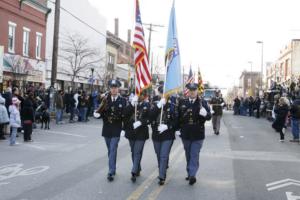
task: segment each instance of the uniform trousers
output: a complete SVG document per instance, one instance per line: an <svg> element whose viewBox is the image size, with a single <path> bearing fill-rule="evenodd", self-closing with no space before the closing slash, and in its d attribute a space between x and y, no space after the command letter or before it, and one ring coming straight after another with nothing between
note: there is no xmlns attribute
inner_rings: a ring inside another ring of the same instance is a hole
<svg viewBox="0 0 300 200"><path fill-rule="evenodd" d="M186 167L187 173L189 177L195 177L199 168L199 157L200 151L202 147L203 143L204 140L198 140L192 141L194 140L188 140L182 139L182 140L184 147L186 158L187 165Z"/></svg>
<svg viewBox="0 0 300 200"><path fill-rule="evenodd" d="M141 161L143 153L144 146L145 142L145 140L129 140L129 142L131 150L133 166L132 165L132 170L131 172L135 174L139 173L141 170Z"/></svg>
<svg viewBox="0 0 300 200"><path fill-rule="evenodd" d="M166 174L168 166L169 156L173 144L173 140L166 140L164 141L153 141L154 147L158 162L159 174L159 178L165 179L166 178Z"/></svg>
<svg viewBox="0 0 300 200"><path fill-rule="evenodd" d="M223 116L219 115L213 115L212 117L212 121L213 129L215 133L219 133L220 129L221 117Z"/></svg>
<svg viewBox="0 0 300 200"><path fill-rule="evenodd" d="M109 167L109 174L114 175L115 175L116 171L117 152L118 146L119 140L120 142L120 137L113 137L111 138L105 137L105 140L108 151Z"/></svg>

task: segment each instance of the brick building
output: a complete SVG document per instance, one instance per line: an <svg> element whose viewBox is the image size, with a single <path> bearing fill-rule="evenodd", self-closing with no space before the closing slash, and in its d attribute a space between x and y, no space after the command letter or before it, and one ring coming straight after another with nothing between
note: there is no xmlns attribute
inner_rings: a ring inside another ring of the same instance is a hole
<svg viewBox="0 0 300 200"><path fill-rule="evenodd" d="M272 83L273 82L277 82L276 83L288 86L292 83L290 82L297 79L300 77L300 39L294 39L281 50L277 60L274 62L267 65L266 73L267 81L267 86L269 89Z"/></svg>
<svg viewBox="0 0 300 200"><path fill-rule="evenodd" d="M243 71L240 77L240 81L239 86L240 90L239 92L239 96L243 97L256 96L259 94L259 88L261 87L260 83L261 77L261 73L259 72L251 72Z"/></svg>
<svg viewBox="0 0 300 200"><path fill-rule="evenodd" d="M121 90L126 90L133 87L134 74L134 49L131 44L131 30L128 30L127 35L127 42L119 37L119 20L115 18L115 28L114 33L107 31L107 71L110 72L110 78L115 78L119 79L122 84Z"/></svg>
<svg viewBox="0 0 300 200"><path fill-rule="evenodd" d="M0 46L4 46L3 64L2 69L3 67L3 81L0 86L4 89L9 86L18 86L24 89L29 85L42 86L45 79L45 68L46 26L47 17L51 10L47 6L47 0L0 0Z"/></svg>

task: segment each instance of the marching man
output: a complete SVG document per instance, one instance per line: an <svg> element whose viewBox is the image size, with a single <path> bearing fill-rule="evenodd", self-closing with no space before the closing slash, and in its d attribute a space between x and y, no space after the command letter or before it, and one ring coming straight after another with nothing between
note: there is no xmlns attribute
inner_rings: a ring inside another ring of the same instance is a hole
<svg viewBox="0 0 300 200"><path fill-rule="evenodd" d="M186 180L189 181L189 184L192 185L196 182L196 178L197 172L199 168L199 156L205 137L205 122L211 119L210 109L206 101L202 99L198 96L198 84L194 83L190 83L185 86L189 89L189 97L184 99L179 102L179 115L180 133L178 133L181 137L184 147L186 158L187 166L186 164L187 176Z"/></svg>

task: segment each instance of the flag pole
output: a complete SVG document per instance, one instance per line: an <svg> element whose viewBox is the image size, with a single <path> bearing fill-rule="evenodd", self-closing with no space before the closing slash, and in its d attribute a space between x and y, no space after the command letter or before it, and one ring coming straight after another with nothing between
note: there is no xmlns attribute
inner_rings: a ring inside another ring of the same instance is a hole
<svg viewBox="0 0 300 200"><path fill-rule="evenodd" d="M167 73L167 66L165 66L166 72L165 70L164 84L163 90L163 94L162 98L166 97L165 96L166 83ZM161 108L160 120L160 124L162 124L162 119L164 106L163 104Z"/></svg>
<svg viewBox="0 0 300 200"><path fill-rule="evenodd" d="M137 120L137 104L135 104L135 123ZM135 89L134 87L135 93L135 97L137 95L136 90L136 72L134 77L135 77L134 81L135 79ZM136 70L136 69L135 68L135 70Z"/></svg>

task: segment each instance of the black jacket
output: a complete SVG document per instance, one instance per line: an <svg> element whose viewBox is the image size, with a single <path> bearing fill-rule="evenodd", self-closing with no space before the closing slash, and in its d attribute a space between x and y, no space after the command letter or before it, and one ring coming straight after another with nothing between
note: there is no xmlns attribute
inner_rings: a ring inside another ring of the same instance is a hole
<svg viewBox="0 0 300 200"><path fill-rule="evenodd" d="M291 104L290 114L291 112L291 117L294 119L300 119L300 98L298 98L294 100L292 106Z"/></svg>
<svg viewBox="0 0 300 200"><path fill-rule="evenodd" d="M179 118L180 130L182 139L195 141L193 140L201 140L205 139L205 129L204 125L206 121L211 119L211 113L206 101L201 99L198 96L197 98L193 104L190 103L188 98L181 101L180 100L178 111L179 109ZM205 108L207 112L207 116L205 117L201 116L199 113L201 106Z"/></svg>
<svg viewBox="0 0 300 200"><path fill-rule="evenodd" d="M219 116L223 115L223 106L220 104L224 103L224 101L222 97L213 97L211 101L213 112L214 110L214 114L212 115L216 115Z"/></svg>
<svg viewBox="0 0 300 200"><path fill-rule="evenodd" d="M133 107L130 102L126 107L125 112L124 122L125 136L126 138L132 140L145 140L149 139L149 134L148 125L150 122L150 106L149 102L142 102L137 105L137 121L141 121L142 125L136 129L133 129L133 124L135 121L135 107Z"/></svg>
<svg viewBox="0 0 300 200"><path fill-rule="evenodd" d="M272 126L276 131L280 132L285 125L287 114L288 116L289 109L287 105L277 105L274 110L275 114L276 114L276 118L272 125Z"/></svg>
<svg viewBox="0 0 300 200"><path fill-rule="evenodd" d="M161 109L160 107L160 110L157 106L157 102L154 102L151 109L151 118L152 136L152 140L157 141L175 140L175 131L179 128L178 117L178 108L176 104L176 99L171 97L166 104L163 109L164 109L162 119L162 124L166 124L168 126L168 130L164 131L163 133L159 133L159 131L157 130L160 123Z"/></svg>
<svg viewBox="0 0 300 200"><path fill-rule="evenodd" d="M22 109L21 110L21 119L23 122L29 120L32 122L34 122L34 114L33 105L30 99L28 98L24 100Z"/></svg>
<svg viewBox="0 0 300 200"><path fill-rule="evenodd" d="M102 113L100 113L103 120L103 124L102 135L104 137L112 138L113 137L120 137L120 134L123 129L124 112L126 105L126 101L123 97L119 96L118 97L115 102L112 102L111 97L109 94L107 98L107 103Z"/></svg>

